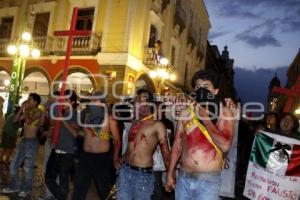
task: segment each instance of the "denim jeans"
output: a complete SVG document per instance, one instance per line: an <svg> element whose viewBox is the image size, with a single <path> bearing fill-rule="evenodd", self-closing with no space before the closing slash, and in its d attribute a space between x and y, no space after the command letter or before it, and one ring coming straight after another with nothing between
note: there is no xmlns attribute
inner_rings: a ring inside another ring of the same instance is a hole
<svg viewBox="0 0 300 200"><path fill-rule="evenodd" d="M24 180L23 191L28 192L31 190L33 175L34 177L34 166L38 148L39 143L37 139L33 138L23 138L21 142L17 145L16 151L10 166L10 175L11 179L10 188L14 190L19 190L20 188L19 171L20 164L24 161Z"/></svg>
<svg viewBox="0 0 300 200"><path fill-rule="evenodd" d="M131 169L125 165L123 164L119 172L116 185L117 187L117 200L151 200L151 196L153 192L154 188L154 178L153 174L142 172L136 171Z"/></svg>
<svg viewBox="0 0 300 200"><path fill-rule="evenodd" d="M200 173L195 176L183 171L184 170L180 170L176 185L175 192L175 199L178 200L218 200L219 198L219 191L221 180L221 175L219 172L205 173Z"/></svg>

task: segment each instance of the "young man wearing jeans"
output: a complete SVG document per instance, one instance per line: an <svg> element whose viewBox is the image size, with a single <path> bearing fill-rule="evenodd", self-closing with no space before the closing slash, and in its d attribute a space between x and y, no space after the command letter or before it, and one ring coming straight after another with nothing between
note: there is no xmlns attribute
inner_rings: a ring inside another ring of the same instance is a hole
<svg viewBox="0 0 300 200"><path fill-rule="evenodd" d="M203 70L198 72L193 76L192 85L196 93L196 103L191 105L189 108L183 110L180 115L180 119L177 124L175 139L172 149L170 164L168 172L166 190L175 189L175 196L176 200L215 200L219 199L219 190L221 179L221 172L223 165L223 153L229 150L233 136L233 116L230 110L222 105L222 100L216 96L218 92L218 77L211 71ZM181 158L181 168L178 175L175 188L175 176L174 172L178 159Z"/></svg>
<svg viewBox="0 0 300 200"><path fill-rule="evenodd" d="M38 107L41 101L41 99L39 95L35 93L31 93L28 99L22 105L14 120L15 124L23 120L24 120L24 136L22 140L17 147L16 151L10 166L10 173L11 181L9 187L3 189L2 193L12 193L19 192L19 197L26 197L29 193L31 189L33 176L34 176L34 165L38 148L39 143L37 137L37 133L41 125L41 121L43 113ZM23 187L20 192L19 167L23 160L24 162L24 167L25 175Z"/></svg>

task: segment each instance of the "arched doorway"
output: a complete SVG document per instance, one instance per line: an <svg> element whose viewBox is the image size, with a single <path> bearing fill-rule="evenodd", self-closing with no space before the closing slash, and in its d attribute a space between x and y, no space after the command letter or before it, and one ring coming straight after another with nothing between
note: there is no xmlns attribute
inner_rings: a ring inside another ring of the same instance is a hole
<svg viewBox="0 0 300 200"><path fill-rule="evenodd" d="M3 107L2 109L3 113L6 113L7 109L7 106L9 94L8 95L9 91L10 78L11 80L10 76L8 72L4 70L0 70L0 95L4 100Z"/></svg>
<svg viewBox="0 0 300 200"><path fill-rule="evenodd" d="M23 91L21 99L20 98L19 104L20 104L25 100L27 99L29 94L32 93L36 93L40 95L42 100L42 104L46 102L48 100L50 91L50 85L49 78L42 72L38 70L33 70L35 71L28 71L25 73L25 77L23 83Z"/></svg>
<svg viewBox="0 0 300 200"><path fill-rule="evenodd" d="M150 77L146 74L142 74L137 80L135 84L136 89L135 87L136 91L137 90L141 88L145 88L149 90L154 93L156 92L156 90L153 82Z"/></svg>
<svg viewBox="0 0 300 200"><path fill-rule="evenodd" d="M85 95L88 93L90 93L95 90L96 86L96 82L94 77L93 77L91 73L83 68L79 67L74 67L70 69L69 70L69 74L67 78L67 82L66 89L69 89L77 91L76 92L79 96L84 95ZM61 80L62 76L62 71L57 77L55 80L56 83L52 85L54 90L58 90L58 88L62 85L58 82Z"/></svg>

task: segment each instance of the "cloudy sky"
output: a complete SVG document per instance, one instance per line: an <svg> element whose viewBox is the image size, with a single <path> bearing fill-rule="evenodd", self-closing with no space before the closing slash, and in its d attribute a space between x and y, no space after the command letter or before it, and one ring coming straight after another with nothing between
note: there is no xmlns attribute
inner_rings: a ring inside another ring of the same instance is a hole
<svg viewBox="0 0 300 200"><path fill-rule="evenodd" d="M209 34L209 41L216 45L222 50L224 45L228 45L231 57L235 59L235 66L249 69L262 68L276 68L289 65L297 53L300 46L300 0L204 0L209 14L212 27Z"/></svg>

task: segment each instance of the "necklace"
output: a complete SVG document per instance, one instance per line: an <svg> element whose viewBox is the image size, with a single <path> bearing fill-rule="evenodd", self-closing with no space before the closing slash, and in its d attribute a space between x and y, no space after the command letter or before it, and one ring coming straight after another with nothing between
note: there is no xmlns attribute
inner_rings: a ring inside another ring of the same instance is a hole
<svg viewBox="0 0 300 200"><path fill-rule="evenodd" d="M155 115L153 114L150 115L145 117L140 120L136 120L135 123L140 123L149 119L153 117Z"/></svg>

